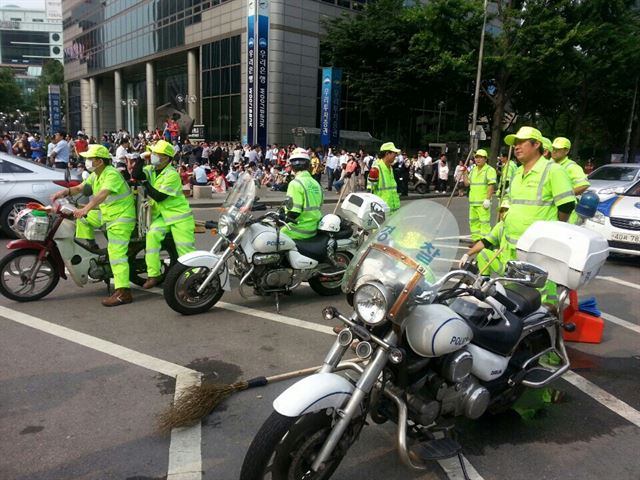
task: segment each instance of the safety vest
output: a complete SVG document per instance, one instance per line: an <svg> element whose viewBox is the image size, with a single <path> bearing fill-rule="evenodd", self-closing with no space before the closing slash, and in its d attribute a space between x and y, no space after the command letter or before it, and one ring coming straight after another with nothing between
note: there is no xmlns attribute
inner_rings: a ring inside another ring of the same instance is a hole
<svg viewBox="0 0 640 480"><path fill-rule="evenodd" d="M530 171L525 174L523 165L519 167L511 183L508 199L510 207L504 219L505 225L505 239L515 249L517 241L530 225L539 220L548 221L558 220L558 206L575 201L570 179L563 168L553 162L540 157Z"/></svg>
<svg viewBox="0 0 640 480"><path fill-rule="evenodd" d="M582 167L568 157L564 158L556 163L561 166L566 171L570 178L574 189L578 187L591 185Z"/></svg>
<svg viewBox="0 0 640 480"><path fill-rule="evenodd" d="M118 223L135 223L136 213L134 197L130 187L124 179L120 172L112 166L108 164L98 177L97 172L92 172L83 183L91 186L93 195L97 195L101 191L107 189L110 193L108 197L99 205L102 221L106 223L113 222L120 219L128 219L128 221Z"/></svg>
<svg viewBox="0 0 640 480"><path fill-rule="evenodd" d="M166 224L170 225L185 219L192 217L192 211L188 201L184 195L182 189L182 184L180 176L177 172L171 165L167 165L164 169L159 172L152 166L144 167L145 174L152 187L168 196L164 201L157 202L150 198L150 203L152 207L152 217L155 218L161 216Z"/></svg>
<svg viewBox="0 0 640 480"><path fill-rule="evenodd" d="M479 252L477 256L478 266L480 270L484 270L486 263L491 265L482 274L489 277L492 273L499 275L503 273L506 261L509 260L510 253L503 250L501 253L496 256L496 252L505 245L504 236L504 222L500 220L493 228L483 239L492 245L493 248L485 248Z"/></svg>
<svg viewBox="0 0 640 480"><path fill-rule="evenodd" d="M400 208L400 200L397 191L397 184L391 167L388 167L380 158L373 163L372 168L377 167L379 174L377 182L373 181L369 178L368 187L373 193L383 199L389 207L392 214L393 213Z"/></svg>
<svg viewBox="0 0 640 480"><path fill-rule="evenodd" d="M293 212L300 212L295 222L290 222L281 231L294 239L303 239L310 238L316 235L318 225L322 217L323 192L321 187L307 170L297 173L294 179L289 183L286 196L291 199L293 204L289 210Z"/></svg>
<svg viewBox="0 0 640 480"><path fill-rule="evenodd" d="M469 178L470 187L469 196L469 204L472 206L483 204L484 200L488 198L488 194L489 186L496 184L497 177L495 169L487 164L485 164L481 169L477 166L472 169Z"/></svg>

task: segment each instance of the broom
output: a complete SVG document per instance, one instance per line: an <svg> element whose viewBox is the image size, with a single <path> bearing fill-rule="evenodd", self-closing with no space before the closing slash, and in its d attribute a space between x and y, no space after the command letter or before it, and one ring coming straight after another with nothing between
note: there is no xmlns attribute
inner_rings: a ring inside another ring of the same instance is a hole
<svg viewBox="0 0 640 480"><path fill-rule="evenodd" d="M205 383L201 385L193 385L187 388L168 409L159 416L158 423L158 429L162 432L168 432L174 428L190 426L198 422L212 412L220 403L233 394L249 389L314 373L318 371L322 366L315 366L307 368L284 373L267 377L262 376L230 384ZM334 370L342 370L348 367L350 363L359 363L364 359L354 359L338 365Z"/></svg>

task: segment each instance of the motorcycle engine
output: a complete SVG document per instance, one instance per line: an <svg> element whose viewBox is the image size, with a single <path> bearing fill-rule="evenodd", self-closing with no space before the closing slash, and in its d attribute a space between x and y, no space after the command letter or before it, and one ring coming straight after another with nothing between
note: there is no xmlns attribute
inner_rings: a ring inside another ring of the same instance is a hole
<svg viewBox="0 0 640 480"><path fill-rule="evenodd" d="M293 282L293 269L287 268L279 268L281 269L266 270L261 277L261 281L262 287L266 289L283 288L290 286Z"/></svg>

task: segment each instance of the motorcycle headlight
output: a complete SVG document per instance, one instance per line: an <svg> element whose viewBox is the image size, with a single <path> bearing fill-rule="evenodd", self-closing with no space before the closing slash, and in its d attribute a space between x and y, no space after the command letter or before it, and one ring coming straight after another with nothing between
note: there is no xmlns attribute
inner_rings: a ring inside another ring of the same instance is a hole
<svg viewBox="0 0 640 480"><path fill-rule="evenodd" d="M605 220L606 218L604 214L598 211L597 210L595 214L590 220L596 223L604 225L605 224Z"/></svg>
<svg viewBox="0 0 640 480"><path fill-rule="evenodd" d="M218 230L220 234L226 237L230 236L235 231L236 227L236 223L233 218L228 215L222 215L219 220L218 225Z"/></svg>
<svg viewBox="0 0 640 480"><path fill-rule="evenodd" d="M383 285L375 283L365 283L358 288L355 292L353 300L353 304L357 314L366 323L373 326L378 325L386 321L386 317L390 304L390 295L388 291Z"/></svg>

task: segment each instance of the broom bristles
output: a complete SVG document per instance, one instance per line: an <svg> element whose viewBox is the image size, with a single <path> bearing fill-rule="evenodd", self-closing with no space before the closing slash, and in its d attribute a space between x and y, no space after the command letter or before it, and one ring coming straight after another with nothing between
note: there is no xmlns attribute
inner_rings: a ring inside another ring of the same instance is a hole
<svg viewBox="0 0 640 480"><path fill-rule="evenodd" d="M192 426L211 413L221 402L234 393L244 390L248 388L248 382L243 381L232 384L210 384L194 385L187 388L175 401L168 409L159 416L158 423L158 427L161 432L168 432L174 428Z"/></svg>

